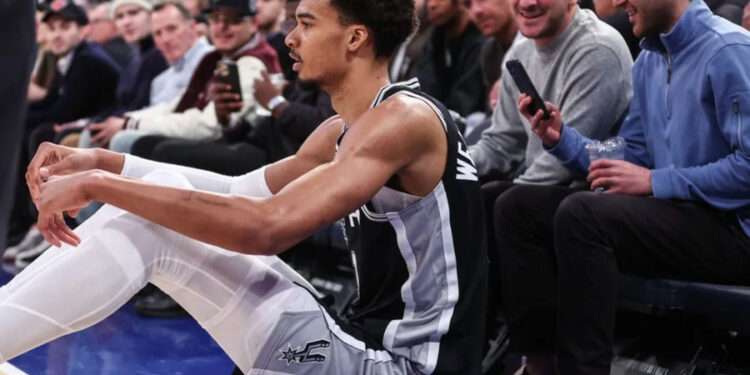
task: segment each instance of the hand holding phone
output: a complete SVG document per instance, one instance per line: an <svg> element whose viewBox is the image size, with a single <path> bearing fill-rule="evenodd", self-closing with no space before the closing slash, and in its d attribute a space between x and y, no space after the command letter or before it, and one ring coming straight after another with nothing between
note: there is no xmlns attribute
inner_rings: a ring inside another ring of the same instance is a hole
<svg viewBox="0 0 750 375"><path fill-rule="evenodd" d="M240 101L242 101L242 93L237 64L234 60L225 60L218 61L215 72L216 80L217 82L229 85L231 88L231 92L240 96Z"/></svg>
<svg viewBox="0 0 750 375"><path fill-rule="evenodd" d="M229 60L222 60L217 63L217 67L215 73L215 84L213 88L213 99L218 122L223 125L228 125L231 118L231 114L240 111L243 107L242 92L240 84L239 75L236 62Z"/></svg>
<svg viewBox="0 0 750 375"><path fill-rule="evenodd" d="M529 112L534 116L540 109L543 113L542 119L546 120L550 118L550 113L547 108L544 101L540 96L535 88L522 64L517 59L506 61L506 66L511 76L519 89L520 92L531 97L531 103L529 107Z"/></svg>

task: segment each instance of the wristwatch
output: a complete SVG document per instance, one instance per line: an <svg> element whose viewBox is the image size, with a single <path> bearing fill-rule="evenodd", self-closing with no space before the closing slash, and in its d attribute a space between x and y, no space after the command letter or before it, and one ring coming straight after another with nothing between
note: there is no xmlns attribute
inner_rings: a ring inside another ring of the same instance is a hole
<svg viewBox="0 0 750 375"><path fill-rule="evenodd" d="M269 100L268 104L268 108L270 112L274 112L275 109L280 105L288 101L283 97L284 96L278 95Z"/></svg>

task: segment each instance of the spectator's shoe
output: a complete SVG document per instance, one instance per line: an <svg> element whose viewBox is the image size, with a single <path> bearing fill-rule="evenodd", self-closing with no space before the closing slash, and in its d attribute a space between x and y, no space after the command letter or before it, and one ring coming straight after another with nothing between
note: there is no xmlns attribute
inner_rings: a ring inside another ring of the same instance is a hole
<svg viewBox="0 0 750 375"><path fill-rule="evenodd" d="M177 302L161 290L157 288L153 292L142 297L136 300L134 306L137 313L143 316L158 318L166 318L185 317L189 315Z"/></svg>
<svg viewBox="0 0 750 375"><path fill-rule="evenodd" d="M18 253L15 259L15 263L16 267L20 270L26 267L35 260L48 249L52 246L50 243L45 240L36 246L32 248L22 252Z"/></svg>
<svg viewBox="0 0 750 375"><path fill-rule="evenodd" d="M40 233L36 228L31 228L26 234L23 238L17 245L6 248L3 254L3 261L7 261L11 262L15 260L18 255L19 254L34 248L44 241L44 239Z"/></svg>

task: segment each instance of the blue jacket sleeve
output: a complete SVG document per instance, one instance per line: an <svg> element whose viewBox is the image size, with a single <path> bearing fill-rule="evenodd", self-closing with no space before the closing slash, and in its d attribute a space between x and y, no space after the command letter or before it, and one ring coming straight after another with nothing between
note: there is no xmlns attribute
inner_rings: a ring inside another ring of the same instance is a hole
<svg viewBox="0 0 750 375"><path fill-rule="evenodd" d="M708 164L686 168L671 167L653 170L652 175L654 196L658 198L700 199L717 208L725 210L733 210L750 207L750 63L750 45L728 45L721 50L712 58L707 70L707 81L713 94L717 123L731 151L728 155Z"/></svg>

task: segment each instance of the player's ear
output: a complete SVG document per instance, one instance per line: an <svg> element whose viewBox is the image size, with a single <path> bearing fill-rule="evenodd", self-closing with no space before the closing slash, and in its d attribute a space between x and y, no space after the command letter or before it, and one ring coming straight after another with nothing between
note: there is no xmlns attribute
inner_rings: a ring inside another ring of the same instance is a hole
<svg viewBox="0 0 750 375"><path fill-rule="evenodd" d="M354 52L359 50L365 46L369 43L370 31L368 28L363 25L352 25L348 27L347 34L347 48L349 52Z"/></svg>

